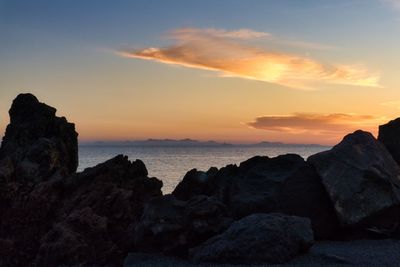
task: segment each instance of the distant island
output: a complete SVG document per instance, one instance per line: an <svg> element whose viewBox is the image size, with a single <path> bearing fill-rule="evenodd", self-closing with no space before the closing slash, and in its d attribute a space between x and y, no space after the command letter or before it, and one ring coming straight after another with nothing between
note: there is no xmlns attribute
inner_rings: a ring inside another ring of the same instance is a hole
<svg viewBox="0 0 400 267"><path fill-rule="evenodd" d="M187 138L185 139L157 139L137 140L115 141L86 141L80 142L80 146L132 146L155 147L301 147L305 146L310 147L330 147L325 145L315 144L295 144L278 142L274 142L264 141L256 143L233 143L219 142L211 140L207 141L201 141Z"/></svg>

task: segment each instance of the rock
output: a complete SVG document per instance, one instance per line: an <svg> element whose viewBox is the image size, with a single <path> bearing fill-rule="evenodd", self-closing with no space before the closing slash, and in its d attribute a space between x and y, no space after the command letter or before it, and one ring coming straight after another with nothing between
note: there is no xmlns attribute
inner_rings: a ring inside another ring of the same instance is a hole
<svg viewBox="0 0 400 267"><path fill-rule="evenodd" d="M197 195L204 195L213 196L225 204L229 215L237 219L254 213L269 212L279 212L291 215L310 218L316 239L324 239L338 236L339 224L334 208L318 174L313 167L298 155L290 154L273 158L258 156L243 162L238 166L234 165L229 165L223 168L206 172L202 172L195 169L188 172L172 194L182 201Z"/></svg>
<svg viewBox="0 0 400 267"><path fill-rule="evenodd" d="M289 177L300 167L305 163L303 158L297 155L292 154L288 154L271 158L258 156L241 163L239 167L233 166L228 166L222 169L210 179L210 183L209 187L214 189L214 195L228 206L229 210L235 218L241 218L250 214L268 212L273 212L279 210L279 192L281 184Z"/></svg>
<svg viewBox="0 0 400 267"><path fill-rule="evenodd" d="M153 199L146 204L144 212L140 222L137 226L134 232L136 249L143 252L159 252L179 256L186 256L188 249L201 243L212 236L221 232L227 228L232 220L226 216L225 206L214 198L201 195L193 197L187 201L177 200L173 195L166 195L161 197Z"/></svg>
<svg viewBox="0 0 400 267"><path fill-rule="evenodd" d="M66 176L76 171L78 164L78 144L74 124L70 123L63 117L56 117L56 109L38 101L36 97L30 94L19 94L13 102L9 112L10 118L10 123L7 127L0 149L0 180L7 181L15 180L23 182L38 182L47 179L56 173Z"/></svg>
<svg viewBox="0 0 400 267"><path fill-rule="evenodd" d="M393 159L382 144L375 139L370 133L359 130L346 136L340 143L328 151L319 153L310 157L308 161L315 167L330 198L340 221L343 226L350 226L355 225L376 214L390 208L400 204L400 168Z"/></svg>
<svg viewBox="0 0 400 267"><path fill-rule="evenodd" d="M63 184L65 197L63 203L62 213L69 214L77 210L89 208L97 215L106 218L108 223L108 237L124 254L130 249L130 242L127 237L130 232L130 228L137 224L143 213L144 203L155 197L162 196L161 192L162 182L155 178L148 178L146 168L142 161L138 160L132 162L128 160L127 156L118 155L112 159L93 168L87 169L83 172L71 177Z"/></svg>
<svg viewBox="0 0 400 267"><path fill-rule="evenodd" d="M392 156L397 163L400 164L400 118L391 121L386 124L379 126L379 130L378 139L386 148Z"/></svg>
<svg viewBox="0 0 400 267"><path fill-rule="evenodd" d="M56 267L61 264L72 266L76 264L83 266L91 266L95 265L102 266L121 266L123 257L122 253L109 237L109 227L107 218L96 215L89 207L80 210L74 211L63 221L54 225L50 231L42 238L39 251L34 262L34 266L52 266Z"/></svg>
<svg viewBox="0 0 400 267"><path fill-rule="evenodd" d="M204 243L190 251L191 258L198 262L209 262L243 264L268 263L283 263L288 261L300 254L307 252L313 243L313 234L309 219L279 214L253 214L233 223L226 231L219 235L213 237Z"/></svg>
<svg viewBox="0 0 400 267"><path fill-rule="evenodd" d="M125 156L119 155L112 159L80 173L75 173L78 161L77 152L77 135L73 124L67 122L65 118L55 117L56 110L38 101L32 94L22 94L15 99L10 110L10 123L7 128L0 151L0 266L60 266L66 264L78 265L85 264L114 264L121 265L124 257L130 249L130 243L127 238L131 228L137 224L143 212L144 203L153 197L161 196L162 182L155 178L150 178L142 161L138 160L132 162Z"/></svg>
<svg viewBox="0 0 400 267"><path fill-rule="evenodd" d="M95 167L87 169L84 172L67 177L60 177L38 183L32 189L18 188L14 191L8 190L10 196L6 199L10 205L5 208L0 223L0 239L7 239L12 240L15 248L4 258L17 261L8 266L28 266L35 259L41 263L36 266L58 266L64 264L88 262L101 264L106 261L121 262L124 256L131 249L128 237L131 227L137 224L143 212L144 203L153 197L161 196L162 182L155 178L149 178L144 163L138 160L132 162L125 156L120 155ZM83 251L75 255L75 246ZM98 248L100 256L95 253L94 248ZM93 233L88 229L93 225Z"/></svg>
<svg viewBox="0 0 400 267"><path fill-rule="evenodd" d="M206 172L196 170L198 169L193 169L186 173L181 182L179 183L171 194L178 199L183 200L187 200L196 195L207 194L209 190L208 187L209 179L215 175L218 171L218 168L212 167Z"/></svg>
<svg viewBox="0 0 400 267"><path fill-rule="evenodd" d="M327 239L338 238L340 234L340 225L332 203L314 167L307 162L283 182L278 195L279 201L279 212L290 215L309 218L311 221L315 239Z"/></svg>

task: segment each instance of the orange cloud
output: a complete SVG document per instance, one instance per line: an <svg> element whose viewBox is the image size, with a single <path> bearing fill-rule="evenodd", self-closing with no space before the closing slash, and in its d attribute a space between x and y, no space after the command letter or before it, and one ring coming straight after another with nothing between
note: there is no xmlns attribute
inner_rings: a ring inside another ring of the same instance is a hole
<svg viewBox="0 0 400 267"><path fill-rule="evenodd" d="M139 50L123 50L118 53L125 57L157 61L162 63L171 64L194 68L216 71L223 77L237 77L273 83L295 88L306 89L315 89L320 82L364 86L378 86L379 80L379 75L370 73L364 68L359 66L324 64L309 58L278 52L271 51L246 44L246 40L271 36L264 32L258 32L247 29L243 29L236 31L228 31L217 29L182 28L171 32L169 36L177 42L173 45L163 48L152 47Z"/></svg>
<svg viewBox="0 0 400 267"><path fill-rule="evenodd" d="M254 121L247 123L247 125L253 128L274 132L278 132L283 135L301 135L308 136L312 142L312 138L318 138L319 142L328 143L340 140L345 134L361 129L369 131L375 134L379 124L386 121L386 119L369 115L349 114L344 114L340 113L332 114L296 113L292 115L273 115L257 117Z"/></svg>

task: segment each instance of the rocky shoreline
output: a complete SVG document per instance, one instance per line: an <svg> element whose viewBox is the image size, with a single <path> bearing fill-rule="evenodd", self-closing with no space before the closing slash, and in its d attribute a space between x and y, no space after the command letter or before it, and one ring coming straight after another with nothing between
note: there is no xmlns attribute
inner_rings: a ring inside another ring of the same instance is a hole
<svg viewBox="0 0 400 267"><path fill-rule="evenodd" d="M145 165L141 160L130 161L126 156L120 155L77 174L78 154L78 135L73 124L56 115L56 109L40 102L32 94L19 94L13 102L9 112L10 118L0 149L0 266L198 266L267 264L280 264L308 266L350 264L396 266L399 260L400 234L400 118L380 126L378 139L367 132L359 130L344 137L342 141L330 150L313 155L306 160L295 154L289 154L276 157L256 156L237 165L229 165L220 169L211 168L207 171L190 170L171 194L162 195L162 181L148 175Z"/></svg>

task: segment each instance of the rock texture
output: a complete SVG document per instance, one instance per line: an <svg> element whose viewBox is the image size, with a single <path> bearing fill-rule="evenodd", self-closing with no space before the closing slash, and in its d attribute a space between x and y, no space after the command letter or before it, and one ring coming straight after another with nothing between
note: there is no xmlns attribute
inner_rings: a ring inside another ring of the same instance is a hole
<svg viewBox="0 0 400 267"><path fill-rule="evenodd" d="M313 245L313 234L309 219L279 214L254 214L233 223L225 232L210 239L198 247L191 250L191 255L194 260L203 262L234 263L252 264L257 263L283 263L292 259L296 256L307 251Z"/></svg>
<svg viewBox="0 0 400 267"><path fill-rule="evenodd" d="M65 176L76 171L78 164L78 149L77 134L75 130L74 124L70 123L63 117L56 117L56 109L38 101L36 97L31 94L20 94L15 99L9 111L10 119L10 123L7 127L0 149L0 181L27 181L36 182L47 179L56 173Z"/></svg>
<svg viewBox="0 0 400 267"><path fill-rule="evenodd" d="M141 161L130 162L125 156L119 155L111 160L72 176L38 183L33 190L27 192L22 190L14 192L15 196L10 199L11 204L4 212L0 226L0 240L12 240L14 248L11 253L2 256L10 260L10 266L27 266L29 262L36 262L38 266L57 266L61 264L95 264L117 266L121 264L124 255L131 249L128 237L131 228L137 224L142 214L144 203L154 197L161 195L162 182L155 178L147 178L147 170Z"/></svg>
<svg viewBox="0 0 400 267"><path fill-rule="evenodd" d="M278 211L285 214L309 218L311 221L315 239L326 239L339 238L340 228L339 222L332 203L321 181L321 179L314 167L307 163L306 163L298 169L282 183L278 197L279 208Z"/></svg>
<svg viewBox="0 0 400 267"><path fill-rule="evenodd" d="M308 158L308 160L316 169L322 180L324 186L329 195L339 219L342 225L348 226L355 225L365 219L387 209L400 204L400 169L383 145L378 142L370 133L359 130L346 136L340 143L328 151L319 153Z"/></svg>
<svg viewBox="0 0 400 267"><path fill-rule="evenodd" d="M173 195L165 195L154 199L147 203L142 217L140 222L135 229L135 243L137 250L147 252L160 252L173 255L182 256L187 256L188 249L198 245L207 239L223 231L229 226L232 221L226 214L226 206L214 198L202 195L196 196L187 201L177 200Z"/></svg>
<svg viewBox="0 0 400 267"><path fill-rule="evenodd" d="M272 158L261 156L254 157L238 165L229 165L219 170L214 169L204 172L193 170L188 172L172 194L178 199L185 200L197 195L206 195L214 197L226 205L229 216L238 219L254 213L269 212L281 212L292 215L307 217L311 219L313 228L317 239L329 238L337 236L339 223L332 204L319 176L314 167L307 163L299 155L289 154Z"/></svg>
<svg viewBox="0 0 400 267"><path fill-rule="evenodd" d="M138 160L132 162L125 156L120 155L106 162L80 173L75 173L77 162L77 135L72 124L68 123L65 118L55 117L55 109L39 102L34 96L27 94L20 95L14 100L10 113L10 121L0 149L1 153L0 222L0 266L49 266L73 265L88 266L94 265L107 266L121 266L124 257L131 248L128 236L131 228L137 224L143 212L144 203L154 197L161 196L162 182L155 178L149 178L146 168L142 161Z"/></svg>
<svg viewBox="0 0 400 267"><path fill-rule="evenodd" d="M386 124L379 126L379 129L378 140L385 146L392 156L397 163L400 164L400 118L391 121Z"/></svg>

